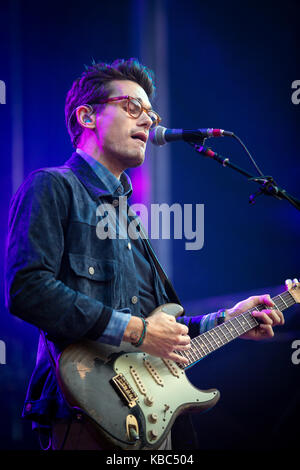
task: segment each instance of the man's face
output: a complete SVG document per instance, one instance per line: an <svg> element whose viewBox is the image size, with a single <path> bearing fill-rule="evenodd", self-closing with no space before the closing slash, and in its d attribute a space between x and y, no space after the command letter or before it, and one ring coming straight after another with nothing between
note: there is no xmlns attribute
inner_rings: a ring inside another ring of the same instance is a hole
<svg viewBox="0 0 300 470"><path fill-rule="evenodd" d="M146 143L148 138L149 130L152 122L147 113L143 112L140 117L136 118L131 117L127 112L127 100L106 103L103 109L98 113L96 123L96 132L101 161L108 166L109 169L115 173L121 172L128 168L138 166L143 163L145 156ZM111 82L112 90L108 98L127 95L140 99L144 107L151 108L151 104L146 93L143 88L133 81L126 80L116 80Z"/></svg>

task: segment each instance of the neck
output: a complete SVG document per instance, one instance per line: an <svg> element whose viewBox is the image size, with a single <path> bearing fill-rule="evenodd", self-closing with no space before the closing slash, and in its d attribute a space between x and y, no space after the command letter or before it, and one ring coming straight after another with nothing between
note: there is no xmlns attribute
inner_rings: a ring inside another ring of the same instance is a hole
<svg viewBox="0 0 300 470"><path fill-rule="evenodd" d="M186 365L178 365L182 368L189 368L197 363L201 359L217 349L254 328L260 324L251 313L255 310L262 310L267 307L264 305L260 305L249 310L198 336L191 341L191 348L186 351L176 351L176 353L181 355L188 359L189 363ZM297 302L288 290L272 299L277 309L283 311Z"/></svg>
<svg viewBox="0 0 300 470"><path fill-rule="evenodd" d="M122 175L123 170L121 170L111 163L112 159L107 158L101 151L98 145L96 144L91 140L88 140L84 142L80 142L78 145L78 149L79 148L104 166L118 179L120 179L121 173Z"/></svg>

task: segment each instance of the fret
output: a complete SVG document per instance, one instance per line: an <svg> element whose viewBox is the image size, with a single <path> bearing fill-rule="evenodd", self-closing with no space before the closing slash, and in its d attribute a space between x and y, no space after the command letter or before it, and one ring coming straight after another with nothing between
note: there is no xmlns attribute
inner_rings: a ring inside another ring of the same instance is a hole
<svg viewBox="0 0 300 470"><path fill-rule="evenodd" d="M200 335L202 336L201 337L202 343L206 349L206 354L210 353L212 350L210 345L206 338L204 333Z"/></svg>
<svg viewBox="0 0 300 470"><path fill-rule="evenodd" d="M247 318L248 315L247 315L244 313L241 315L248 325L249 325L250 329L252 328L250 323Z"/></svg>
<svg viewBox="0 0 300 470"><path fill-rule="evenodd" d="M182 357L183 357L189 360L191 364L190 358L186 355L186 351L176 351L178 350L174 351L174 352Z"/></svg>
<svg viewBox="0 0 300 470"><path fill-rule="evenodd" d="M237 315L236 320L244 333L248 330L247 329L245 330L243 326L244 322L245 323L244 321L240 322L239 319L239 315L238 317Z"/></svg>
<svg viewBox="0 0 300 470"><path fill-rule="evenodd" d="M198 349L197 342L192 340L191 343L191 348L194 352L196 355L196 359L197 357L197 355L198 357L200 353L201 355L201 351Z"/></svg>
<svg viewBox="0 0 300 470"><path fill-rule="evenodd" d="M254 308L244 314L246 319L246 314L247 316L247 320L249 320L250 329L254 328L255 327L259 324L258 322L252 314L253 311L257 310L257 308Z"/></svg>
<svg viewBox="0 0 300 470"><path fill-rule="evenodd" d="M242 328L244 332L247 332L249 329L249 325L250 325L244 317L243 315L240 315L236 317L238 322L241 324L241 328ZM248 327L247 325L248 323ZM241 320L241 323L240 322Z"/></svg>
<svg viewBox="0 0 300 470"><path fill-rule="evenodd" d="M212 340L213 346L212 345L213 349L213 350L218 349L219 346L218 345L215 339L214 334L214 329L212 329L208 331L207 330L206 335Z"/></svg>
<svg viewBox="0 0 300 470"><path fill-rule="evenodd" d="M239 336L239 334L238 331L236 329L233 324L233 321L231 320L229 321L228 321L230 332L235 330ZM234 336L232 337L236 338L236 336Z"/></svg>
<svg viewBox="0 0 300 470"><path fill-rule="evenodd" d="M281 310L282 310L282 306L280 304L280 299L276 299L276 302L275 299L272 299L275 305L276 309Z"/></svg>
<svg viewBox="0 0 300 470"><path fill-rule="evenodd" d="M281 295L278 295L278 296L282 301L284 304L287 309L288 307L288 306Z"/></svg>
<svg viewBox="0 0 300 470"><path fill-rule="evenodd" d="M207 340L206 341L206 337L202 337L202 340L204 341L202 341L204 345L207 350L207 353L210 353L211 351L210 347L209 346L209 342L207 346L206 342Z"/></svg>
<svg viewBox="0 0 300 470"><path fill-rule="evenodd" d="M224 324L222 324L217 327L218 328L218 332L223 336L225 340L224 344L228 344L226 343L230 341L230 339L228 339L226 335L226 331L224 327Z"/></svg>
<svg viewBox="0 0 300 470"><path fill-rule="evenodd" d="M217 342L219 346L219 342L221 345L224 344L218 333L218 328L216 328L215 327L214 332L218 338L218 342Z"/></svg>
<svg viewBox="0 0 300 470"><path fill-rule="evenodd" d="M287 291L277 296L273 299L272 299L275 304L276 302L276 300L279 299L282 303L284 306L284 308L288 308L289 307L295 303L295 301L293 297L289 291Z"/></svg>
<svg viewBox="0 0 300 470"><path fill-rule="evenodd" d="M218 344L218 341L216 337L215 330L216 329L213 329L208 331L210 337L213 341L214 345L214 349L218 349L220 346L220 344Z"/></svg>
<svg viewBox="0 0 300 470"><path fill-rule="evenodd" d="M192 347L194 347L194 350L196 354L196 358L197 362L198 360L203 358L205 354L203 356L203 352L198 348L197 342L194 342Z"/></svg>
<svg viewBox="0 0 300 470"><path fill-rule="evenodd" d="M187 350L190 354L192 357L194 363L195 360L199 360L198 359L197 355L194 354L193 344L192 347L188 350Z"/></svg>
<svg viewBox="0 0 300 470"><path fill-rule="evenodd" d="M276 300L274 299L272 299L277 309L281 311L286 309L287 308L285 303L281 297L279 296L277 296Z"/></svg>
<svg viewBox="0 0 300 470"><path fill-rule="evenodd" d="M189 361L191 363L195 362L195 358L194 360L191 349L184 351L186 357Z"/></svg>
<svg viewBox="0 0 300 470"><path fill-rule="evenodd" d="M203 333L203 338L207 340L209 344L212 349L213 352L214 350L214 348L209 340L209 338L207 338L207 332L205 333Z"/></svg>
<svg viewBox="0 0 300 470"><path fill-rule="evenodd" d="M193 341L197 342L197 343L203 351L205 356L207 353L204 348L206 348L208 350L208 354L210 351L207 347L203 341L201 342L200 338L203 336L201 335L197 337L192 340Z"/></svg>
<svg viewBox="0 0 300 470"><path fill-rule="evenodd" d="M284 294L288 301L289 307L295 304L296 302L296 301L290 291L286 291L285 294Z"/></svg>
<svg viewBox="0 0 300 470"><path fill-rule="evenodd" d="M195 338L190 342L193 344L195 344L196 347L199 355L201 357L203 357L203 354L206 355L205 351L202 346L201 343L200 344L197 337Z"/></svg>
<svg viewBox="0 0 300 470"><path fill-rule="evenodd" d="M224 328L225 329L226 329L232 337L233 340L235 337L236 336L233 336L231 332L228 328L226 324L226 323L223 324Z"/></svg>
<svg viewBox="0 0 300 470"><path fill-rule="evenodd" d="M237 319L237 317L234 317L231 321L231 323L234 328L237 332L238 336L239 336L243 333L245 332L243 331L245 330L241 329L241 326ZM241 330L240 332L240 328Z"/></svg>

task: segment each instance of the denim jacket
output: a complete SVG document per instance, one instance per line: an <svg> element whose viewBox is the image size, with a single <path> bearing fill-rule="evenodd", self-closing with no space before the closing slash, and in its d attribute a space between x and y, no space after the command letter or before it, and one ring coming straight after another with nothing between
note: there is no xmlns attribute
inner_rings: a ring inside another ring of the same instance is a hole
<svg viewBox="0 0 300 470"><path fill-rule="evenodd" d="M54 361L67 345L82 339L100 340L115 311L129 310L132 315L140 315L139 287L132 252L129 248L129 239L125 237L109 237L101 240L97 235L100 207L108 203L117 208L120 194L116 191L109 190L104 180L100 179L87 162L76 152L63 166L38 170L31 173L12 199L9 216L9 226L6 255L6 304L11 313L37 327L41 332L39 340L36 364L29 383L22 416L32 421L34 426L49 427L54 419L70 418L70 411L60 391L43 338L45 334ZM171 283L159 276L156 263L149 257L152 270L156 306L169 302L179 302ZM193 337L223 321L222 315L218 313L177 319L189 326L189 335ZM124 184L128 183L126 175L122 174ZM128 214L128 224L133 220Z"/></svg>
<svg viewBox="0 0 300 470"><path fill-rule="evenodd" d="M55 358L66 345L84 338L95 340L101 336L111 317L113 309L121 310L129 307L132 315L140 315L137 281L132 253L128 248L128 239L113 238L99 239L96 234L98 206L105 203L116 205L116 198L120 195L111 193L83 158L75 153L63 166L37 170L31 173L12 199L9 217L9 226L6 256L6 304L11 313L44 331ZM36 364L29 385L22 416L43 425L49 425L52 419L68 417L69 413L61 396L43 341L40 336ZM171 301L151 259L153 265L155 297L157 305Z"/></svg>

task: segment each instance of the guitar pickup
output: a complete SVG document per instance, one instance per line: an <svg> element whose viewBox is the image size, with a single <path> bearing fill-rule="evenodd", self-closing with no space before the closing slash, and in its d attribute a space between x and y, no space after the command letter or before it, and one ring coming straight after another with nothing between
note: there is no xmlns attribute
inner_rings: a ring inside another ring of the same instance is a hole
<svg viewBox="0 0 300 470"><path fill-rule="evenodd" d="M131 386L124 376L124 375L120 373L111 379L111 382L115 389L119 394L121 398L125 401L129 408L136 406L136 402L138 401L138 397L134 390L133 390Z"/></svg>

